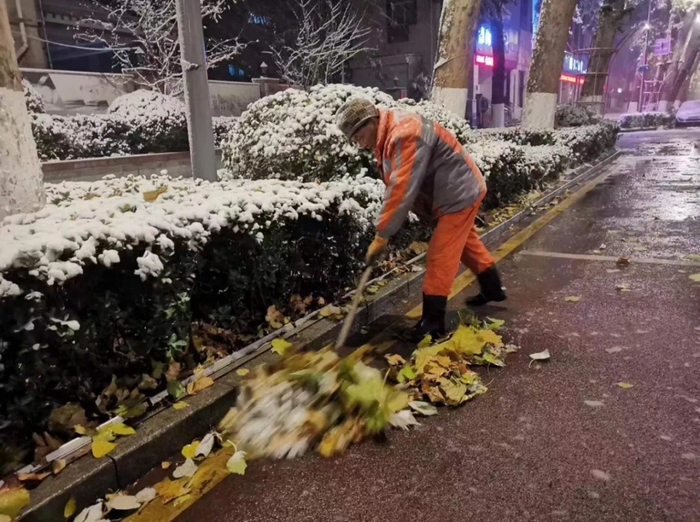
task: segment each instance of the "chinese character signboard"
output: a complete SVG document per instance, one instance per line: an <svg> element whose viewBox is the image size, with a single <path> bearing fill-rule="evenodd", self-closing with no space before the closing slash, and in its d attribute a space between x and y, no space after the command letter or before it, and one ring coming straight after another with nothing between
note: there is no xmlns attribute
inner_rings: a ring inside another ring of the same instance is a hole
<svg viewBox="0 0 700 522"><path fill-rule="evenodd" d="M664 38L662 39L656 39L654 45L654 56L665 56L671 53L672 39L670 38Z"/></svg>

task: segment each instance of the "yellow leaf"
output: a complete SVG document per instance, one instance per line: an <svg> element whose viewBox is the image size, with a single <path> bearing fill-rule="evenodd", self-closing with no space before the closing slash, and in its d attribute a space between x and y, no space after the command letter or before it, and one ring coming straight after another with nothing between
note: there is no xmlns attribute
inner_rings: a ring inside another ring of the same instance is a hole
<svg viewBox="0 0 700 522"><path fill-rule="evenodd" d="M186 445L182 448L181 453L185 458L189 458L193 459L195 455L195 453L199 444L199 441L195 441L190 444Z"/></svg>
<svg viewBox="0 0 700 522"><path fill-rule="evenodd" d="M187 392L191 395L195 395L200 392L212 386L214 383L213 378L209 377L200 376L191 382L187 385Z"/></svg>
<svg viewBox="0 0 700 522"><path fill-rule="evenodd" d="M80 425L75 425L73 428L76 433L80 435L86 435L87 432L85 427L84 427Z"/></svg>
<svg viewBox="0 0 700 522"><path fill-rule="evenodd" d="M70 499L66 504L64 508L64 518L68 519L74 515L76 511L76 502L74 498L70 498Z"/></svg>
<svg viewBox="0 0 700 522"><path fill-rule="evenodd" d="M187 502L192 498L192 494L186 494L176 499L175 500L173 504L176 508L183 504Z"/></svg>
<svg viewBox="0 0 700 522"><path fill-rule="evenodd" d="M482 340L487 343L498 344L502 344L502 338L493 331L488 329L486 330L482 330L477 333L477 339Z"/></svg>
<svg viewBox="0 0 700 522"><path fill-rule="evenodd" d="M186 477L173 481L166 477L163 481L157 483L154 487L162 503L166 504L189 493L191 489L186 485L192 479Z"/></svg>
<svg viewBox="0 0 700 522"><path fill-rule="evenodd" d="M419 349L424 348L431 346L432 342L432 336L428 334L419 342L417 346Z"/></svg>
<svg viewBox="0 0 700 522"><path fill-rule="evenodd" d="M116 444L103 440L99 440L92 443L92 453L95 458L100 458L106 455L116 448Z"/></svg>
<svg viewBox="0 0 700 522"><path fill-rule="evenodd" d="M700 273L696 274L694 274L688 277L693 281L696 282L700 282Z"/></svg>
<svg viewBox="0 0 700 522"><path fill-rule="evenodd" d="M115 440L116 436L112 430L110 424L100 429L92 438L93 442L111 442Z"/></svg>
<svg viewBox="0 0 700 522"><path fill-rule="evenodd" d="M625 382L620 382L616 385L623 389L628 389L633 387L633 385L629 383Z"/></svg>
<svg viewBox="0 0 700 522"><path fill-rule="evenodd" d="M236 371L237 375L241 376L245 376L249 374L250 372L250 370L246 368L241 368Z"/></svg>
<svg viewBox="0 0 700 522"><path fill-rule="evenodd" d="M236 451L230 458L227 462L226 467L229 472L235 474L244 475L247 465L245 458L246 454L244 451Z"/></svg>
<svg viewBox="0 0 700 522"><path fill-rule="evenodd" d="M165 461L164 460L161 464L161 468L164 470L166 470L170 468L171 466L171 462Z"/></svg>
<svg viewBox="0 0 700 522"><path fill-rule="evenodd" d="M183 401L179 401L173 404L173 409L178 410L182 409L188 406L189 405L185 402Z"/></svg>
<svg viewBox="0 0 700 522"><path fill-rule="evenodd" d="M411 399L407 393L403 392L397 392L393 393L387 401L387 406L389 410L393 413L403 410L407 407Z"/></svg>
<svg viewBox="0 0 700 522"><path fill-rule="evenodd" d="M402 366L406 363L405 359L401 356L396 354L391 354L393 355L385 355L385 358L390 366Z"/></svg>
<svg viewBox="0 0 700 522"><path fill-rule="evenodd" d="M415 369L418 374L422 374L424 372L426 364L434 357L444 350L445 350L447 343L437 345L418 349L414 352L415 358Z"/></svg>
<svg viewBox="0 0 700 522"><path fill-rule="evenodd" d="M579 296L568 296L570 297L566 297L565 300L567 302L577 302L581 300L581 297Z"/></svg>
<svg viewBox="0 0 700 522"><path fill-rule="evenodd" d="M460 325L457 329L452 338L448 343L456 352L472 355L478 355L482 353L484 345L486 341L478 336L476 331L472 328L468 327L464 325ZM498 340L499 343L501 338L489 330L485 330L478 333L480 334L487 332L495 336Z"/></svg>
<svg viewBox="0 0 700 522"><path fill-rule="evenodd" d="M272 351L280 355L280 356L284 356L286 352L293 345L287 341L283 339L276 339L271 342L272 347Z"/></svg>
<svg viewBox="0 0 700 522"><path fill-rule="evenodd" d="M159 196L167 191L167 186L162 186L152 191L143 192L144 201L148 202L152 202L156 200Z"/></svg>
<svg viewBox="0 0 700 522"><path fill-rule="evenodd" d="M24 507L29 504L30 500L29 492L24 487L10 487L0 491L0 515L4 515L10 517L11 519L15 518Z"/></svg>
<svg viewBox="0 0 700 522"><path fill-rule="evenodd" d="M455 383L449 379L441 378L438 382L439 386L446 396L446 403L449 405L456 405L462 402L462 400L465 395L468 387L462 383Z"/></svg>
<svg viewBox="0 0 700 522"><path fill-rule="evenodd" d="M133 428L126 425L122 423L118 423L110 425L111 430L117 435L124 436L128 436L133 435L137 432Z"/></svg>

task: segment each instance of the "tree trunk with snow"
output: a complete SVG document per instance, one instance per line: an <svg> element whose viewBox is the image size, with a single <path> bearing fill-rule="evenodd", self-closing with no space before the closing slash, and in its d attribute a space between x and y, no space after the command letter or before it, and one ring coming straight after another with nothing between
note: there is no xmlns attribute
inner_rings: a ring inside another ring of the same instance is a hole
<svg viewBox="0 0 700 522"><path fill-rule="evenodd" d="M682 30L680 30L675 42L675 46L672 61L668 68L661 90L660 100L658 110L664 112L671 110L680 86L676 89L676 84L684 64L687 63L688 54L692 52L694 45L698 45L698 39L700 36L700 29L696 23L696 11L691 11L686 14Z"/></svg>
<svg viewBox="0 0 700 522"><path fill-rule="evenodd" d="M525 105L523 113L523 126L537 128L553 128L554 124L556 105L566 44L576 5L577 0L543 0L541 9L540 20L535 41L525 99Z"/></svg>
<svg viewBox="0 0 700 522"><path fill-rule="evenodd" d="M493 21L493 48L495 65L494 66L492 82L492 119L493 127L505 127L505 106L508 100L508 96L505 92L506 82L505 45L503 23L503 13L500 5Z"/></svg>
<svg viewBox="0 0 700 522"><path fill-rule="evenodd" d="M37 211L44 204L43 177L32 132L30 119L25 103L24 95L8 18L6 3L0 0L0 219L13 213Z"/></svg>
<svg viewBox="0 0 700 522"><path fill-rule="evenodd" d="M438 49L434 71L434 83L432 95L432 101L443 104L451 111L464 119L466 113L470 76L472 72L475 35L479 17L481 0L444 0L442 10L438 39Z"/></svg>
<svg viewBox="0 0 700 522"><path fill-rule="evenodd" d="M624 19L626 0L605 0L599 11L597 27L593 45L594 50L590 55L588 70L585 83L582 90L582 102L591 104L596 111L601 112L610 63L614 54L615 37Z"/></svg>

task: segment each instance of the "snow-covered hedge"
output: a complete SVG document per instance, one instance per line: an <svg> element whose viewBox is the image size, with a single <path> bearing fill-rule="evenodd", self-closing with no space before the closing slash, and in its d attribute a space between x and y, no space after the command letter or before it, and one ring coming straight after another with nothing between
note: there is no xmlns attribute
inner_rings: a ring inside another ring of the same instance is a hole
<svg viewBox="0 0 700 522"><path fill-rule="evenodd" d="M44 114L32 114L32 127L40 159L45 160L63 160L100 157L119 155L185 151L189 149L185 108L181 100L155 92L140 90L119 97L112 102L107 114L63 116ZM217 144L229 134L235 118L220 117L214 119L213 125Z"/></svg>
<svg viewBox="0 0 700 522"><path fill-rule="evenodd" d="M22 83L24 93L25 101L27 108L30 113L45 113L45 108L44 101L42 96L33 86L30 82L23 78Z"/></svg>
<svg viewBox="0 0 700 522"><path fill-rule="evenodd" d="M641 113L634 113L622 115L619 120L622 129L629 129L652 128L665 127L670 128L675 127L676 123L675 115L671 113L661 112L645 112Z"/></svg>
<svg viewBox="0 0 700 522"><path fill-rule="evenodd" d="M557 105L555 115L555 123L556 127L578 127L600 123L602 119L590 105L584 105L571 103Z"/></svg>
<svg viewBox="0 0 700 522"><path fill-rule="evenodd" d="M222 147L225 165L234 177L253 179L291 179L308 181L340 179L347 175L361 175L375 166L375 159L370 152L360 150L346 139L334 123L337 110L351 97L364 97L383 107L401 108L413 111L440 122L461 137L469 126L460 127L460 122L466 125L466 121L456 117L443 108L427 102L413 104L395 101L391 96L376 89L364 88L348 85L314 86L309 92L291 89L264 98L251 105L236 122L230 134L230 138Z"/></svg>
<svg viewBox="0 0 700 522"><path fill-rule="evenodd" d="M374 230L372 224L380 208L383 191L380 181L367 178L320 184L270 181L195 182L159 176L47 185L48 204L38 213L9 216L0 224L0 387L2 391L0 445L15 444L28 447L32 431L43 432L51 408L78 401L91 414L102 416L119 405L114 397L95 401L115 377L118 387L133 392L144 379L151 384L142 393L153 393L165 387L165 378L153 369L176 360L185 369L205 361L214 349L192 338L192 321L201 321L242 334L257 334L270 305L287 312L293 294L331 299L352 284ZM415 224L401 232L397 247L407 246L418 229ZM151 381L141 376L150 374L158 381L155 391ZM147 202L159 188L161 193L155 201Z"/></svg>

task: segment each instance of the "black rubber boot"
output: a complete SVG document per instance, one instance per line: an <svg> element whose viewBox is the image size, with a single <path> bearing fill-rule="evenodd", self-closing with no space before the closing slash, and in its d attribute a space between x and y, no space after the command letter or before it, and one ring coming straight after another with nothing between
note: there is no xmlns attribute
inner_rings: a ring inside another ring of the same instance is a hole
<svg viewBox="0 0 700 522"><path fill-rule="evenodd" d="M446 334L445 321L447 302L447 296L437 296L423 294L423 314L421 319L409 334L409 340L413 342L417 343L424 339L426 335L431 335L433 341L443 338Z"/></svg>
<svg viewBox="0 0 700 522"><path fill-rule="evenodd" d="M476 276L480 286L480 294L467 299L466 304L471 307L476 307L483 306L490 302L502 302L507 298L501 283L501 280L497 269L494 265Z"/></svg>

